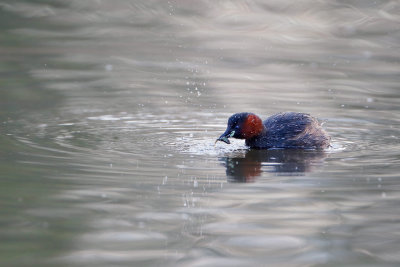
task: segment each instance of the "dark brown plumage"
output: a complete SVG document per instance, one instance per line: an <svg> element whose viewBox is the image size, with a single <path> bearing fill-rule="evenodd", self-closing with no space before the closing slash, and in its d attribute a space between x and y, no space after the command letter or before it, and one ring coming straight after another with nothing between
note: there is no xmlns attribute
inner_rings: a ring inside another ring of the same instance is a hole
<svg viewBox="0 0 400 267"><path fill-rule="evenodd" d="M232 137L240 139L245 139L246 145L252 148L262 149L277 148L289 148L312 149L324 149L330 146L330 137L322 128L316 119L309 114L292 112L285 112L276 114L268 118L263 123L258 116L252 113L238 113L231 116L228 121L228 125L225 133L220 136L216 141L222 141L229 144L228 138Z"/></svg>

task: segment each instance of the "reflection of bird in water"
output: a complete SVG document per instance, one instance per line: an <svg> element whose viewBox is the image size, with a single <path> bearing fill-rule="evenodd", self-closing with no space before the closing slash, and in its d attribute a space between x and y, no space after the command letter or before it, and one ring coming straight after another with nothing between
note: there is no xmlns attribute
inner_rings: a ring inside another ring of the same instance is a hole
<svg viewBox="0 0 400 267"><path fill-rule="evenodd" d="M250 182L254 181L256 177L260 176L264 172L271 172L279 174L292 175L304 175L304 173L312 171L313 166L322 164L327 154L323 151L293 149L283 149L279 150L246 150L244 154L228 156L219 159L225 164L228 181L233 182Z"/></svg>

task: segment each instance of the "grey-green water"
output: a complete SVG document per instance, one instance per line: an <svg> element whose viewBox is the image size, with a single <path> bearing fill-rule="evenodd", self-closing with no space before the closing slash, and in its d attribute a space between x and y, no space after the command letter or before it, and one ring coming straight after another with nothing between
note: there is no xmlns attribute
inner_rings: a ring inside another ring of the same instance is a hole
<svg viewBox="0 0 400 267"><path fill-rule="evenodd" d="M400 15L399 1L198 1L11 1L2 0L0 7L0 266L398 266L400 262L400 144ZM253 111L264 118L277 112L290 110L310 113L320 119L334 140L329 151L250 151L239 140L229 145L213 142L225 128L227 118L234 112Z"/></svg>

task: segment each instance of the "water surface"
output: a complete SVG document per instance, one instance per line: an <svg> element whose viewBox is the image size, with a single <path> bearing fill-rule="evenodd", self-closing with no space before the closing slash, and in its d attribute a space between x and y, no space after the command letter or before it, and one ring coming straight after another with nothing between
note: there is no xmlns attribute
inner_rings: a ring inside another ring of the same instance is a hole
<svg viewBox="0 0 400 267"><path fill-rule="evenodd" d="M395 1L277 1L273 2L255 1L238 3L203 1L194 3L179 1L42 1L3 1L0 5L0 191L0 264L6 266L374 266L396 266L400 264L399 208L400 198L399 161L400 115L399 111L400 53L400 5ZM332 147L326 151L248 150L240 139L229 145L213 142L225 129L227 118L234 112L252 111L264 118L280 111L308 112L317 117L332 137Z"/></svg>

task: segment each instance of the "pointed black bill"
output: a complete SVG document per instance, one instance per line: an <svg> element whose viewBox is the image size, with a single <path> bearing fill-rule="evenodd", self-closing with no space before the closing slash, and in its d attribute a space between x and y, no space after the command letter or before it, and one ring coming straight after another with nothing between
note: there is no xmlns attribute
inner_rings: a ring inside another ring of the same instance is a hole
<svg viewBox="0 0 400 267"><path fill-rule="evenodd" d="M227 129L216 141L215 143L219 141L225 142L226 144L230 144L230 142L228 138L232 137L235 133L236 132L229 129Z"/></svg>
<svg viewBox="0 0 400 267"><path fill-rule="evenodd" d="M228 138L228 137L222 135L222 136L219 137L216 141L216 142L219 141L225 142L226 144L230 144L230 142Z"/></svg>

